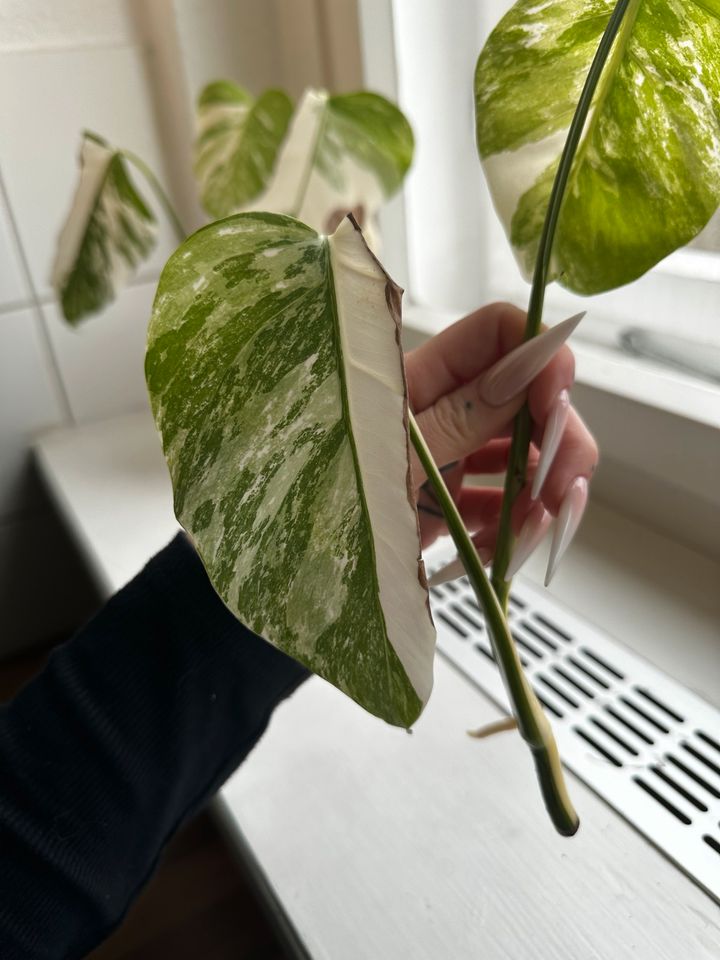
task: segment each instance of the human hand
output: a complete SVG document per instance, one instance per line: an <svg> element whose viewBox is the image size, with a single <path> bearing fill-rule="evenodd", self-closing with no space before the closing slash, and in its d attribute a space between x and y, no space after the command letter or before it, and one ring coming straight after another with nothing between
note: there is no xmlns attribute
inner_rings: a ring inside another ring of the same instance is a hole
<svg viewBox="0 0 720 960"><path fill-rule="evenodd" d="M551 579L579 524L587 501L588 481L598 461L598 448L591 434L568 400L574 377L574 357L564 342L578 323L575 319L558 325L522 347L526 314L510 304L492 304L470 314L407 355L406 362L410 403L420 429L441 470L484 564L491 561L497 536L503 490L465 485L465 479L473 475L503 472L507 466L513 420L527 399L533 423L533 440L528 461L528 483L514 503L512 521L517 540L508 570L509 580L543 539L554 516L557 520L545 584ZM412 471L416 488L423 546L447 530L443 517L417 457L412 450Z"/></svg>

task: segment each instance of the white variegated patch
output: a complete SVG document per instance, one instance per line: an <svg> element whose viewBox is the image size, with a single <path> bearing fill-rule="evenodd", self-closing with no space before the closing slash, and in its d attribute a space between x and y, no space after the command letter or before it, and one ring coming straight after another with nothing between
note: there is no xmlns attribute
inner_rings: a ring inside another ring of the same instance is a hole
<svg viewBox="0 0 720 960"><path fill-rule="evenodd" d="M567 135L567 128L563 128L538 141L530 141L514 150L505 150L488 156L482 161L496 212L503 224L509 225L522 197L530 190L544 171L554 164L563 148ZM532 263L526 258L524 249L515 247L515 252L525 279L530 280L532 276Z"/></svg>
<svg viewBox="0 0 720 960"><path fill-rule="evenodd" d="M130 179L123 156L94 134L85 133L80 156L80 179L68 217L58 239L57 253L53 269L52 281L66 320L75 324L85 316L98 310L114 299L138 264L149 255L156 241L156 221Z"/></svg>

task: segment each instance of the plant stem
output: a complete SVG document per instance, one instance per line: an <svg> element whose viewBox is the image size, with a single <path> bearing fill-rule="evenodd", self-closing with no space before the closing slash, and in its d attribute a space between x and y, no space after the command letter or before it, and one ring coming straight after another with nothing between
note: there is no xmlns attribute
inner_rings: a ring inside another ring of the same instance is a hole
<svg viewBox="0 0 720 960"><path fill-rule="evenodd" d="M545 292L549 274L553 243L570 172L600 78L629 5L637 9L639 0L618 0L596 51L572 120L553 184L537 252L524 338L528 340L540 333ZM512 506L525 484L528 455L532 432L532 421L526 404L516 417L508 464L496 550L493 562L492 584L503 610L507 610L509 587L506 575L514 541L511 524Z"/></svg>
<svg viewBox="0 0 720 960"><path fill-rule="evenodd" d="M544 801L552 822L560 834L567 836L573 835L579 827L579 820L568 795L553 733L532 689L524 675L505 616L453 499L412 415L409 415L410 435L419 459L431 484L482 610L495 655L520 733L531 749Z"/></svg>
<svg viewBox="0 0 720 960"><path fill-rule="evenodd" d="M174 230L179 244L185 241L188 235L160 182L149 166L137 155L131 151L121 150L122 156L132 163L143 175L150 185L161 205L165 211Z"/></svg>

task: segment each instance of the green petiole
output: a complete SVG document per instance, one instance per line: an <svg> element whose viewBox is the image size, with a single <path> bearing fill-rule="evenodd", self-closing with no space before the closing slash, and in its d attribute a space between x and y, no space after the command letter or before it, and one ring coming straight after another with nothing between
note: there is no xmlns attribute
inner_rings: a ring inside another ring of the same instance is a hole
<svg viewBox="0 0 720 960"><path fill-rule="evenodd" d="M629 32L627 25L631 28L640 0L618 0L596 51L572 120L553 184L539 244L531 290L525 333L525 341L540 333L545 291L549 273L553 243L568 180L576 153L601 76L628 9L632 11L626 22L625 37ZM498 536L492 571L492 585L503 609L507 610L509 583L505 578L514 542L511 524L512 506L525 484L528 455L532 431L532 424L529 409L525 405L516 418L508 463ZM616 50L622 50L622 33Z"/></svg>
<svg viewBox="0 0 720 960"><path fill-rule="evenodd" d="M151 169L141 158L131 151L127 150L120 150L121 155L138 169L146 179L164 210L172 226L177 238L178 244L182 243L187 239L188 233L184 228L167 195L156 176Z"/></svg>
<svg viewBox="0 0 720 960"><path fill-rule="evenodd" d="M483 612L497 663L517 721L518 730L531 749L544 801L551 819L558 832L565 836L572 836L579 828L579 820L568 794L552 730L524 673L503 610L487 576L454 501L411 413L409 422L411 440L444 515L448 527Z"/></svg>

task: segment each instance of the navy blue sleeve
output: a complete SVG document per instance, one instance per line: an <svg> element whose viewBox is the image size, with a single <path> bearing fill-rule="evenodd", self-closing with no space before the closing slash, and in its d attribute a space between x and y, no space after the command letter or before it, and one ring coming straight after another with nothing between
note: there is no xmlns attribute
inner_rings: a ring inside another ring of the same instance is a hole
<svg viewBox="0 0 720 960"><path fill-rule="evenodd" d="M0 711L0 959L5 960L71 960L82 957L117 925L151 873L168 838L226 779L262 736L274 707L308 676L305 669L239 624L217 597L192 546L180 534L81 631L53 653L45 669Z"/></svg>

